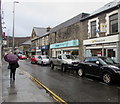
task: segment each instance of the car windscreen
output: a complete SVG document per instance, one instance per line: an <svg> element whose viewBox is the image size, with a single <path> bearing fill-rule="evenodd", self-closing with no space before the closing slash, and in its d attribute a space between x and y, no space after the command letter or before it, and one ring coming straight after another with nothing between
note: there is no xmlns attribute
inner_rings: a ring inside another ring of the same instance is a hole
<svg viewBox="0 0 120 104"><path fill-rule="evenodd" d="M35 55L35 58L38 58L40 56Z"/></svg>
<svg viewBox="0 0 120 104"><path fill-rule="evenodd" d="M44 59L49 59L49 57L47 56L41 56L43 60Z"/></svg>
<svg viewBox="0 0 120 104"><path fill-rule="evenodd" d="M65 55L64 54L63 59L75 59L75 57L71 55Z"/></svg>
<svg viewBox="0 0 120 104"><path fill-rule="evenodd" d="M104 62L104 63L112 65L116 63L110 58L105 57L101 57L101 58Z"/></svg>

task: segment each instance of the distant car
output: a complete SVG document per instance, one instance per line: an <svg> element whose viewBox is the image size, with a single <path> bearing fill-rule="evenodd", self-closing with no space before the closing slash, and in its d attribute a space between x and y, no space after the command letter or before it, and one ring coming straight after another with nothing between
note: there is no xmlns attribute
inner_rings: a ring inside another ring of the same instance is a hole
<svg viewBox="0 0 120 104"><path fill-rule="evenodd" d="M38 59L39 55L32 55L30 59L32 64L35 63L39 62L38 61Z"/></svg>
<svg viewBox="0 0 120 104"><path fill-rule="evenodd" d="M20 59L26 59L28 58L24 55L20 55L19 58Z"/></svg>
<svg viewBox="0 0 120 104"><path fill-rule="evenodd" d="M20 56L22 56L22 54L17 54L17 55L20 60Z"/></svg>
<svg viewBox="0 0 120 104"><path fill-rule="evenodd" d="M85 60L79 64L78 75L82 77L82 76L87 75L89 75L97 77L102 78L104 82L108 84L112 82L113 81L120 79L120 64L115 62L110 58L106 57L87 57L89 58L85 58Z"/></svg>
<svg viewBox="0 0 120 104"><path fill-rule="evenodd" d="M38 64L45 65L46 65L50 64L50 60L48 55L40 55L38 58Z"/></svg>

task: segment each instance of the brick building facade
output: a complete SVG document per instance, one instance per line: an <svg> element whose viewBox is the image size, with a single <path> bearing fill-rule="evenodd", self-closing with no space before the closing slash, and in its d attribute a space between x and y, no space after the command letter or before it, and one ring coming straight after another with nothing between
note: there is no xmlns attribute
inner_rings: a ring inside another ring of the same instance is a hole
<svg viewBox="0 0 120 104"><path fill-rule="evenodd" d="M55 57L59 54L65 54L63 53L71 54L76 56L82 60L84 55L83 40L87 38L87 30L83 27L87 27L87 20L83 21L80 20L85 17L89 15L85 13L81 13L83 14L79 14L78 16L74 17L71 19L57 26L52 29L51 29L49 37L50 43L50 53L51 57Z"/></svg>

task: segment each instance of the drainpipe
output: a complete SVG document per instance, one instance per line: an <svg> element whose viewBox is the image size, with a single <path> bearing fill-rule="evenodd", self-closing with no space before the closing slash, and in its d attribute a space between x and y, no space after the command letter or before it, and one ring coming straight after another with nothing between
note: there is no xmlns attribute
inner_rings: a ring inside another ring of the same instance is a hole
<svg viewBox="0 0 120 104"><path fill-rule="evenodd" d="M119 7L118 10L118 30L119 34L118 35L118 39L117 52L117 62L119 62L120 64L120 1L118 7Z"/></svg>

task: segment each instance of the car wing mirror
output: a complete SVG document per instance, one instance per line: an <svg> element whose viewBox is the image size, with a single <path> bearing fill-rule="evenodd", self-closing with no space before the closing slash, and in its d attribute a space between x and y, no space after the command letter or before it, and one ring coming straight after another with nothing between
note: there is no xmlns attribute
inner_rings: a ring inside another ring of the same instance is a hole
<svg viewBox="0 0 120 104"><path fill-rule="evenodd" d="M99 65L101 63L99 61L95 61L97 62L95 63Z"/></svg>

